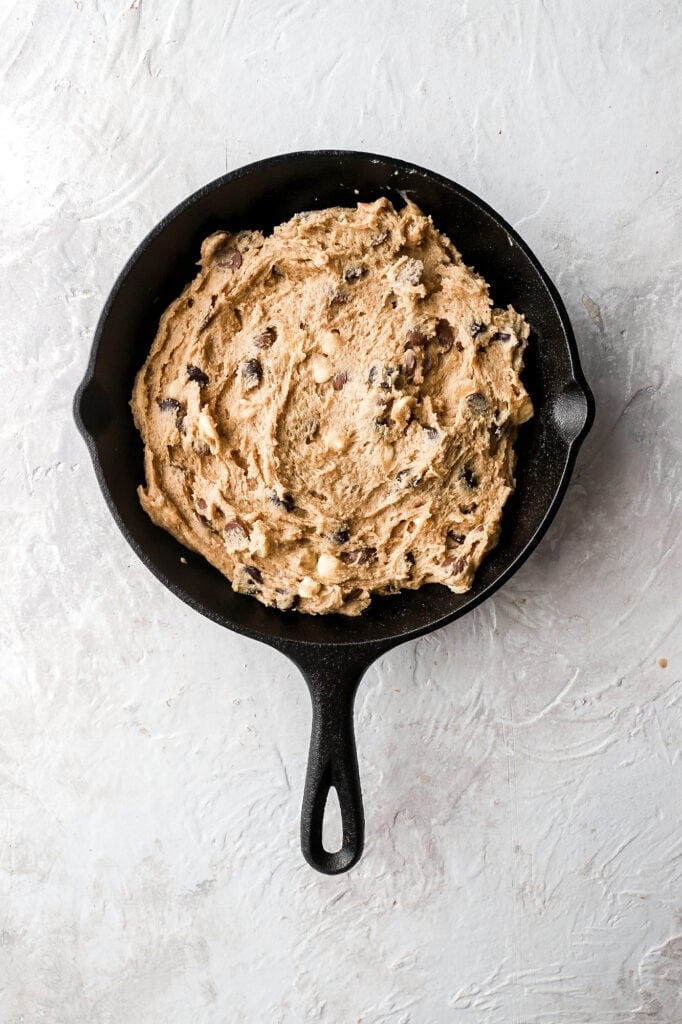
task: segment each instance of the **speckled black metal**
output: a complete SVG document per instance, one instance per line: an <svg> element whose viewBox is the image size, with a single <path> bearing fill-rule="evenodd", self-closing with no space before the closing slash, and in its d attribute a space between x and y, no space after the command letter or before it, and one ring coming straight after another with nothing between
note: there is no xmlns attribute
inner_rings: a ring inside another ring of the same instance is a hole
<svg viewBox="0 0 682 1024"><path fill-rule="evenodd" d="M353 700L363 673L380 654L462 616L498 589L533 551L551 522L566 490L580 445L592 424L595 403L581 371L571 324L556 289L528 247L502 218L469 191L439 175L400 160L356 152L318 151L283 155L251 164L216 180L186 199L160 222L135 251L115 283L98 323L87 371L75 397L75 420L87 443L104 497L116 522L139 557L166 587L197 611L228 628L275 647L297 664L307 680L313 704L313 727L301 822L302 853L313 867L330 875L350 869L363 852L364 822L353 729ZM143 480L142 445L128 408L134 376L147 355L161 312L195 274L200 242L214 229L271 228L299 211L373 200L384 194L399 206L407 194L451 237L468 263L487 278L497 305L513 304L532 324L524 380L535 405L535 417L521 429L518 446L517 488L505 511L500 543L482 565L469 592L459 595L434 585L375 600L359 619L332 615L317 618L267 608L252 598L235 594L220 573L150 521L139 504L136 489ZM337 789L343 824L343 845L337 853L327 853L322 846L322 820L329 787Z"/></svg>

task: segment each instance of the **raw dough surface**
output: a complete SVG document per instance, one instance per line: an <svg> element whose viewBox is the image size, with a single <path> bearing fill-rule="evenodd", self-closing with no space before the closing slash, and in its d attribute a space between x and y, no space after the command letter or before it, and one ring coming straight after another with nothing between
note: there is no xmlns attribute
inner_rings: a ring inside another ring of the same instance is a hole
<svg viewBox="0 0 682 1024"><path fill-rule="evenodd" d="M532 405L519 377L529 327L518 312L493 308L486 282L463 263L455 247L413 203L397 212L387 199L297 215L265 237L260 232L217 233L204 240L198 275L163 315L148 358L137 377L131 405L145 448L146 487L140 488L140 501L152 520L217 567L238 591L287 611L361 613L374 592L389 593L435 581L462 593L470 588L477 567L498 538L503 507L514 486L516 427L532 415Z"/></svg>

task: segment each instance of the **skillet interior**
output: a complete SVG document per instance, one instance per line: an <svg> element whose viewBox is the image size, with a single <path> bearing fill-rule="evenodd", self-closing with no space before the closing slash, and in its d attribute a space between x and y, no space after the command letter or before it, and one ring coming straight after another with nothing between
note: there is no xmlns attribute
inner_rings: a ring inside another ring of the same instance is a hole
<svg viewBox="0 0 682 1024"><path fill-rule="evenodd" d="M569 320L554 288L527 247L499 216L466 190L437 175L401 161L359 153L324 151L281 156L245 167L206 186L171 212L139 246L117 281L98 323L90 365L76 398L75 417L89 445L102 490L116 521L139 556L163 583L192 607L223 625L275 645L362 644L380 649L426 632L465 613L496 589L531 552L548 526L564 493L580 441L589 429L593 413L592 397L582 377ZM150 521L139 504L135 488L143 481L142 443L134 427L128 403L135 375L146 357L162 311L194 275L201 241L213 230L255 228L266 231L301 210L370 201L386 194L397 206L403 202L406 193L453 239L466 261L487 278L497 305L511 304L526 315L532 327L524 378L535 407L535 417L522 429L518 444L517 490L505 509L501 542L481 566L471 591L459 596L436 584L388 598L375 598L363 616L351 619L337 615L313 617L267 609L254 599L235 594L219 572Z"/></svg>

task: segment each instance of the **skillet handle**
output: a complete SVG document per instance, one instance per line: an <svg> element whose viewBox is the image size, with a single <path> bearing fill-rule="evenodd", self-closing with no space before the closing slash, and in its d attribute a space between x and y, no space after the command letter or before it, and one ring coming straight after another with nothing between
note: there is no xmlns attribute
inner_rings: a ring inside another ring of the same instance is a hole
<svg viewBox="0 0 682 1024"><path fill-rule="evenodd" d="M301 846L304 857L313 868L325 874L338 874L349 870L361 858L364 842L364 816L353 725L353 708L356 691L367 666L366 661L361 667L330 660L326 663L301 668L309 688L312 702L312 724L309 756L301 814ZM323 819L329 793L332 788L336 790L341 814L343 838L341 849L334 852L325 851L322 840Z"/></svg>

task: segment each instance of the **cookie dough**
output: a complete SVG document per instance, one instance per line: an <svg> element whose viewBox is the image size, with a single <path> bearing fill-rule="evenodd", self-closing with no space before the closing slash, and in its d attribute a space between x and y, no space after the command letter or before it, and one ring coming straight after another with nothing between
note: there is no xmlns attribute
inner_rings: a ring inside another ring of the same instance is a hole
<svg viewBox="0 0 682 1024"><path fill-rule="evenodd" d="M138 495L151 519L218 568L237 591L283 610L358 615L373 595L439 582L459 593L469 589L479 563L497 541L504 504L514 488L516 427L532 416L532 404L520 379L529 325L516 310L493 308L486 281L465 265L453 243L410 201L398 212L386 198L373 203L298 214L266 236L257 231L213 234L202 243L199 274L163 314L151 351L136 380L131 405L144 444L146 483Z"/></svg>

